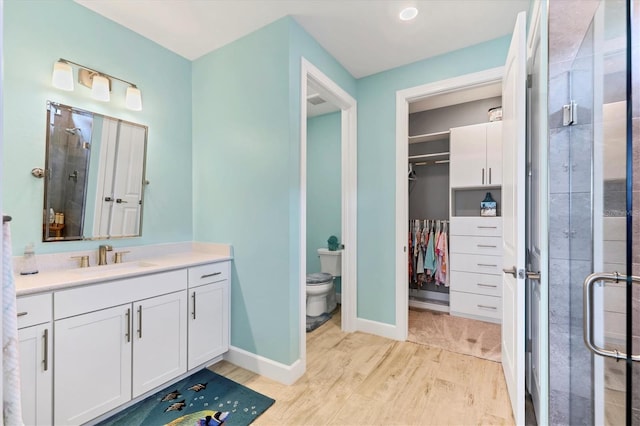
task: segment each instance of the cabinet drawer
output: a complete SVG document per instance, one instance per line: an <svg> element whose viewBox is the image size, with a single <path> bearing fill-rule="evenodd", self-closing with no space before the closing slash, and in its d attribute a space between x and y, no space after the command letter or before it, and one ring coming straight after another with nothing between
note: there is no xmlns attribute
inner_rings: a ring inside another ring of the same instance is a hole
<svg viewBox="0 0 640 426"><path fill-rule="evenodd" d="M500 275L481 274L456 271L451 271L450 282L451 290L492 296L502 298L502 276Z"/></svg>
<svg viewBox="0 0 640 426"><path fill-rule="evenodd" d="M450 223L450 235L486 236L502 237L502 217L452 217Z"/></svg>
<svg viewBox="0 0 640 426"><path fill-rule="evenodd" d="M452 315L464 316L477 319L487 319L494 322L501 322L502 316L502 303L501 298L491 296L460 292L455 291L451 291L450 296L450 311Z"/></svg>
<svg viewBox="0 0 640 426"><path fill-rule="evenodd" d="M189 287L193 287L206 284L223 281L229 279L229 266L230 262L227 261L221 262L192 267L188 269L188 283Z"/></svg>
<svg viewBox="0 0 640 426"><path fill-rule="evenodd" d="M484 274L502 275L502 256L494 256L470 254L451 253L450 258L451 270L454 271L470 272Z"/></svg>
<svg viewBox="0 0 640 426"><path fill-rule="evenodd" d="M450 252L455 253L478 254L483 255L502 256L502 237L467 236L453 235L450 238Z"/></svg>
<svg viewBox="0 0 640 426"><path fill-rule="evenodd" d="M41 294L29 296L25 296L17 298L18 329L47 322L52 321L52 293L47 293L45 294Z"/></svg>

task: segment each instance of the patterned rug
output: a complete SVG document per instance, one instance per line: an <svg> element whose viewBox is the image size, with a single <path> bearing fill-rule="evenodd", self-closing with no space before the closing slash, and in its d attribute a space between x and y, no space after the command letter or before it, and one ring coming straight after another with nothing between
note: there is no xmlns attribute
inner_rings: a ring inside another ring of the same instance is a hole
<svg viewBox="0 0 640 426"><path fill-rule="evenodd" d="M226 426L245 426L250 424L273 404L274 400L215 373L207 369L203 369L143 400L102 422L98 425L120 425L124 426L137 425L168 425L175 426L179 425L218 426L222 424Z"/></svg>
<svg viewBox="0 0 640 426"><path fill-rule="evenodd" d="M485 359L496 362L501 362L501 325L454 316L444 313L410 308L409 313L408 341L421 344L440 348L449 351Z"/></svg>

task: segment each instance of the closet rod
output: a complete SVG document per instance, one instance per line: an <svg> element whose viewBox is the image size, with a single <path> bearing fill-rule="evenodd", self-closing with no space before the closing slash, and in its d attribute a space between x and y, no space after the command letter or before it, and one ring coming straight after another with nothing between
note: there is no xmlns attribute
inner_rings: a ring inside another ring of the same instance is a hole
<svg viewBox="0 0 640 426"><path fill-rule="evenodd" d="M423 166L439 164L448 163L451 161L449 160L438 160L434 161L430 161L416 162L412 164L415 166Z"/></svg>
<svg viewBox="0 0 640 426"><path fill-rule="evenodd" d="M420 159L436 157L445 156L447 156L451 153L447 151L448 152L443 152L426 154L409 156L408 158L409 160Z"/></svg>

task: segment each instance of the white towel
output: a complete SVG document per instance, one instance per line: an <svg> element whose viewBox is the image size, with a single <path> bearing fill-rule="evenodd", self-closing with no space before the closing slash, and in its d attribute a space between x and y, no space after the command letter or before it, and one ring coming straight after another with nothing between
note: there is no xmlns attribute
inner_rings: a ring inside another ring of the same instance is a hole
<svg viewBox="0 0 640 426"><path fill-rule="evenodd" d="M19 360L19 346L17 326L17 314L15 285L13 273L10 228L8 222L3 224L3 246L2 267L3 277L2 281L3 291L2 297L3 303L3 393L3 419L4 425L23 425L22 417Z"/></svg>

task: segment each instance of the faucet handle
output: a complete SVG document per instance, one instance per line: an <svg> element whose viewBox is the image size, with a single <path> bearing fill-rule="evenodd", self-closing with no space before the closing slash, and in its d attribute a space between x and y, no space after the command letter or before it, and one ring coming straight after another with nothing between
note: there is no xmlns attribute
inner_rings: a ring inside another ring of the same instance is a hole
<svg viewBox="0 0 640 426"><path fill-rule="evenodd" d="M115 252L114 257L114 263L122 263L123 257L123 256L125 253L129 253L131 251L122 251L118 252Z"/></svg>
<svg viewBox="0 0 640 426"><path fill-rule="evenodd" d="M81 256L73 256L70 258L76 259L80 259L80 266L81 268L85 268L90 266L89 260L89 256L88 255L85 255Z"/></svg>

